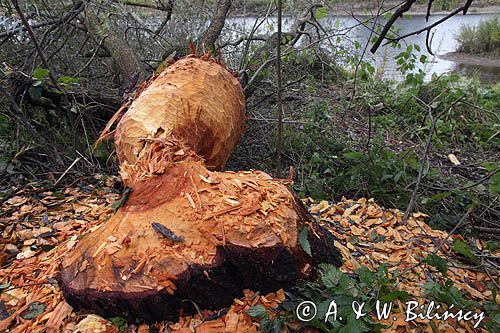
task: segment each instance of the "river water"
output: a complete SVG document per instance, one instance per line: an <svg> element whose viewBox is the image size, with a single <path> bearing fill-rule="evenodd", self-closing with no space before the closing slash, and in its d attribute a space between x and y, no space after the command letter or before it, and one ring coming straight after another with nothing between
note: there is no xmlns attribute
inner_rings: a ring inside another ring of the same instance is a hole
<svg viewBox="0 0 500 333"><path fill-rule="evenodd" d="M439 57L447 53L456 51L458 43L455 38L462 25L476 25L481 21L493 16L495 14L469 14L465 15L457 15L449 19L432 30L432 39L431 48L435 56L428 53L425 47L426 32L406 38L403 44L418 44L421 48L421 53L427 55L428 61L425 66L420 65L426 73L426 79L429 80L434 73L438 75L451 72L456 72L468 75L476 75L483 81L492 83L500 81L500 67L475 64L458 63ZM346 16L325 17L320 20L323 26L348 31L346 35L350 40L357 40L363 45L357 52L361 52L370 36L370 29L373 25L373 21L366 22L366 26L358 24L362 21L366 21L369 17L359 16L354 17ZM372 55L369 51L370 44L366 53L366 58L377 68L382 72L384 77L399 80L402 74L397 70L397 64L394 56L403 50L388 45L380 47L376 54ZM444 15L432 15L427 23L424 15L414 15L408 18L401 18L396 21L394 27L398 28L401 35L418 30L440 19ZM256 19L251 17L231 19L229 24L243 25L246 30L250 30ZM276 19L272 18L262 25L258 32L265 34L276 30ZM294 22L289 18L284 18L284 32ZM380 18L379 23L384 24L385 20ZM325 42L324 46L329 45Z"/></svg>
<svg viewBox="0 0 500 333"><path fill-rule="evenodd" d="M405 39L404 43L421 45L421 52L427 56L429 62L423 68L426 73L426 79L429 80L433 74L441 74L453 72L469 75L476 75L483 81L493 83L500 81L500 66L487 65L477 61L473 64L459 63L445 59L439 56L457 50L456 36L463 25L476 25L482 20L488 19L496 14L477 14L471 13L466 15L457 15L449 19L432 30L432 49L435 56L430 55L425 48L425 42L426 36L425 32ZM351 48L349 52L361 52L369 38L374 21L368 21L369 17L360 15L355 18L349 16L326 16L319 21L329 31L345 32L338 45L349 49L355 39L363 45L358 51ZM387 45L380 47L374 56L367 50L365 56L381 73L383 77L398 80L403 77L397 69L397 64L394 58L401 50ZM227 20L222 39L229 40L235 40L244 35L248 35L257 19L256 17L238 17ZM401 35L418 30L440 19L444 15L432 15L427 23L424 15L414 15L408 18L401 18L396 21L394 27L398 28ZM256 33L258 35L268 35L276 30L276 17L271 17L264 22ZM0 31L15 28L20 22L14 22L9 18L0 16ZM285 17L283 21L283 30L287 31L293 23L293 19ZM151 26L158 26L162 20L156 19L151 19ZM332 43L324 41L323 46L331 48ZM381 17L377 23L384 24L385 20ZM359 23L365 21L365 26Z"/></svg>

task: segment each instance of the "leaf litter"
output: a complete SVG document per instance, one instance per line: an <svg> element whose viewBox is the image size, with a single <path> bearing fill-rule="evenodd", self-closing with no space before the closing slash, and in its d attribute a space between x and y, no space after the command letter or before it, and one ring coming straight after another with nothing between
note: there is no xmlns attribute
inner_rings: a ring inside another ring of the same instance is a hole
<svg viewBox="0 0 500 333"><path fill-rule="evenodd" d="M25 188L4 202L0 210L0 230L2 234L0 261L0 307L2 311L0 331L27 332L119 332L112 322L95 315L76 311L65 302L56 280L60 262L66 253L87 233L98 228L113 214L112 204L120 201L120 195L114 191L118 177L109 177L103 182L66 188L60 193ZM499 279L498 265L483 258L498 258L499 248L488 251L488 244L478 239L471 244L460 236L433 229L425 222L426 214L415 213L403 224L403 213L395 209L387 209L378 205L372 199L344 200L337 203L324 201L316 202L309 198L303 200L317 220L338 239L333 243L341 252L344 261L341 270L349 275L362 266L375 270L384 263L390 272L398 274L394 287L407 292L412 298L426 298L425 287L431 276L435 283L451 279L456 287L465 294L467 299L482 304L486 301L500 302L500 296L493 293L492 288ZM195 315L182 315L177 323L166 322L155 324L155 331L164 332L259 332L260 316L250 316L255 309L277 311L286 298L282 289L264 296L246 289L241 299L235 299L230 308L217 311L201 310ZM447 332L471 332L476 331L467 322L451 319L431 323L427 320L406 322L399 312L397 320L383 323L392 325L388 331L409 332L437 330ZM118 244L109 239L102 250L115 251ZM152 327L144 324L137 327L130 325L137 332L149 332ZM238 207L232 198L227 198L228 210ZM269 203L258 208L264 212L272 207L272 198ZM216 183L209 177L200 177L205 183ZM235 183L236 189L242 185ZM473 253L485 255L477 257Z"/></svg>

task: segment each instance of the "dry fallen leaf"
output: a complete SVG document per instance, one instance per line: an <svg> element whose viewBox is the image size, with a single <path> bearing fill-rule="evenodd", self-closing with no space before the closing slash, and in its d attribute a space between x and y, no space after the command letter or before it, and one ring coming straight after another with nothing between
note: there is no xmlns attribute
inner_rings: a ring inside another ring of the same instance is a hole
<svg viewBox="0 0 500 333"><path fill-rule="evenodd" d="M77 324L75 328L74 333L101 333L106 332L107 328L106 327L106 320L101 317L96 315L92 314L88 315Z"/></svg>

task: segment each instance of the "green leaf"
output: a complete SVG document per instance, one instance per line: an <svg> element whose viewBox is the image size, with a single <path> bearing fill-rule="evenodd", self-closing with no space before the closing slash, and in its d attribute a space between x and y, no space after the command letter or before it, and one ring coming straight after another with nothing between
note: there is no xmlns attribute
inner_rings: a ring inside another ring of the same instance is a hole
<svg viewBox="0 0 500 333"><path fill-rule="evenodd" d="M112 204L111 206L113 210L114 213L122 206L125 204L130 194L131 190L131 188L127 187L124 191L121 198L117 201Z"/></svg>
<svg viewBox="0 0 500 333"><path fill-rule="evenodd" d="M10 283L2 283L4 284L0 284L0 290L2 290L10 287L11 286Z"/></svg>
<svg viewBox="0 0 500 333"><path fill-rule="evenodd" d="M409 293L405 291L402 291L396 290L380 297L380 300L382 303L386 303L391 302L397 299L404 301L406 301L409 297Z"/></svg>
<svg viewBox="0 0 500 333"><path fill-rule="evenodd" d="M368 283L372 283L374 279L374 273L364 266L361 267L355 270L356 275L357 274L360 281L360 282L368 284Z"/></svg>
<svg viewBox="0 0 500 333"><path fill-rule="evenodd" d="M452 250L457 253L461 254L470 259L474 261L478 260L477 259L472 252L472 246L467 243L459 239L455 239L453 242Z"/></svg>
<svg viewBox="0 0 500 333"><path fill-rule="evenodd" d="M326 16L327 12L328 12L326 7L322 6L324 7L320 7L316 10L315 15L314 15L317 20L319 20Z"/></svg>
<svg viewBox="0 0 500 333"><path fill-rule="evenodd" d="M43 313L46 307L46 305L37 301L36 302L30 303L27 312L23 313L21 317L28 320L33 319L37 317Z"/></svg>
<svg viewBox="0 0 500 333"><path fill-rule="evenodd" d="M498 164L496 163L492 163L484 162L486 163L482 163L481 166L485 168L487 172L492 172L498 168Z"/></svg>
<svg viewBox="0 0 500 333"><path fill-rule="evenodd" d="M367 63L367 69L369 73L373 75L375 71L375 69L372 65Z"/></svg>
<svg viewBox="0 0 500 333"><path fill-rule="evenodd" d="M344 157L349 159L356 160L361 160L364 156L365 155L361 152L351 151L352 152L347 152L343 154Z"/></svg>
<svg viewBox="0 0 500 333"><path fill-rule="evenodd" d="M430 253L424 261L428 264L437 268L437 270L443 274L444 275L446 275L447 271L447 263L444 259L433 253Z"/></svg>
<svg viewBox="0 0 500 333"><path fill-rule="evenodd" d="M493 252L500 248L500 242L488 242L486 246L486 249L490 251L491 252Z"/></svg>
<svg viewBox="0 0 500 333"><path fill-rule="evenodd" d="M107 148L107 145L102 142L99 142L99 143L93 152L94 155L99 161L104 162L106 161L110 154Z"/></svg>
<svg viewBox="0 0 500 333"><path fill-rule="evenodd" d="M35 68L32 74L32 77L38 80L40 80L44 78L49 75L49 70L42 68L36 67L38 68Z"/></svg>
<svg viewBox="0 0 500 333"><path fill-rule="evenodd" d="M113 324L116 328L117 327L120 333L125 331L128 327L128 323L125 318L119 317L114 317L109 320L113 323Z"/></svg>
<svg viewBox="0 0 500 333"><path fill-rule="evenodd" d="M267 313L267 311L265 307L261 305L258 305L251 307L245 312L250 316L256 318L263 318Z"/></svg>
<svg viewBox="0 0 500 333"><path fill-rule="evenodd" d="M303 227L299 234L299 240L302 247L305 252L311 256L312 256L311 251L310 244L308 240L308 232L307 227Z"/></svg>
<svg viewBox="0 0 500 333"><path fill-rule="evenodd" d="M35 101L40 100L40 99L42 96L42 91L40 87L33 86L28 89L28 92L31 98Z"/></svg>
<svg viewBox="0 0 500 333"><path fill-rule="evenodd" d="M314 152L311 157L311 163L316 163L320 162L321 159L319 154L318 152Z"/></svg>
<svg viewBox="0 0 500 333"><path fill-rule="evenodd" d="M500 172L495 173L497 174L492 175L489 179L489 192L491 197L494 197L500 194Z"/></svg>
<svg viewBox="0 0 500 333"><path fill-rule="evenodd" d="M57 79L57 80L59 83L68 84L75 83L79 83L79 80L80 79L69 76L62 76Z"/></svg>

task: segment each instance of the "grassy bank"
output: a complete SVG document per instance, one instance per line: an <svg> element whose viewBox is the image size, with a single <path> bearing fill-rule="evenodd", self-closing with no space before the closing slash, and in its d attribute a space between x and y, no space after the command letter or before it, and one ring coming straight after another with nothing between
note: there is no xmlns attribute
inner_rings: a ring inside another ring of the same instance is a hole
<svg viewBox="0 0 500 333"><path fill-rule="evenodd" d="M493 18L481 21L477 26L466 25L462 26L458 35L457 40L459 44L458 51L475 54L479 54L500 55L500 16L495 16Z"/></svg>

